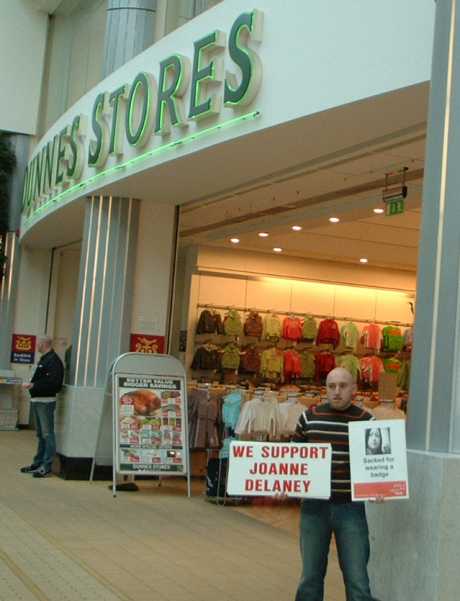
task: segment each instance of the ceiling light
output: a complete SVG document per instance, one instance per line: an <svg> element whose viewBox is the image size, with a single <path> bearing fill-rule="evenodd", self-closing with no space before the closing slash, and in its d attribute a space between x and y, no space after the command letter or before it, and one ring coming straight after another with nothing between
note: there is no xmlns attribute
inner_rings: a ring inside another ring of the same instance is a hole
<svg viewBox="0 0 460 601"><path fill-rule="evenodd" d="M232 244L239 244L240 240L239 238L233 237L229 239Z"/></svg>
<svg viewBox="0 0 460 601"><path fill-rule="evenodd" d="M292 230L297 232L302 230L302 226L297 225L293 225L291 229L292 229Z"/></svg>
<svg viewBox="0 0 460 601"><path fill-rule="evenodd" d="M259 231L258 236L262 238L266 238L270 235L266 232L260 232Z"/></svg>
<svg viewBox="0 0 460 601"><path fill-rule="evenodd" d="M280 247L274 247L273 250L275 252L280 253L284 250Z"/></svg>
<svg viewBox="0 0 460 601"><path fill-rule="evenodd" d="M365 264L369 263L368 262L368 259L363 257L364 258L360 258L360 263Z"/></svg>
<svg viewBox="0 0 460 601"><path fill-rule="evenodd" d="M382 214L386 211L382 208L374 208L373 211L376 214Z"/></svg>
<svg viewBox="0 0 460 601"><path fill-rule="evenodd" d="M331 223L336 223L340 222L340 219L337 217L330 217L329 220Z"/></svg>

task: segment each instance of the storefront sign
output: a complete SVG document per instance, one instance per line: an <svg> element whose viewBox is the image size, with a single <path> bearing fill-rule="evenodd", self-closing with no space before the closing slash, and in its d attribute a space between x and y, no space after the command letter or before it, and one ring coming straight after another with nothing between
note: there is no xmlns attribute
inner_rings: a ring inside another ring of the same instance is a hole
<svg viewBox="0 0 460 601"><path fill-rule="evenodd" d="M11 363L34 364L36 344L36 336L31 335L13 334L12 338L12 342Z"/></svg>
<svg viewBox="0 0 460 601"><path fill-rule="evenodd" d="M331 444L322 445L290 443L289 444L234 441L230 445L229 468L227 490L229 495L264 496L285 495L293 497L330 499L331 477Z"/></svg>
<svg viewBox="0 0 460 601"><path fill-rule="evenodd" d="M186 474L186 442L185 425L186 414L184 408L185 399L184 390L185 384L183 378L146 375L125 375L117 374L115 382L114 396L116 403L116 468L118 473L169 474Z"/></svg>
<svg viewBox="0 0 460 601"><path fill-rule="evenodd" d="M381 497L388 499L409 499L405 430L405 420L380 420L372 422L358 422L349 424L350 453L352 492L352 500L366 500Z"/></svg>
<svg viewBox="0 0 460 601"><path fill-rule="evenodd" d="M145 334L131 334L130 341L130 352L149 353L165 353L165 336L160 336Z"/></svg>
<svg viewBox="0 0 460 601"><path fill-rule="evenodd" d="M178 54L170 55L159 62L155 74L148 71L139 71L132 80L113 89L99 90L94 100L91 114L75 114L52 138L45 142L30 162L26 171L23 200L23 216L28 217L48 203L59 201L72 190L84 187L88 182L117 170L126 171L144 157L159 151L178 147L186 141L191 141L213 128L217 131L228 122L218 122L210 127L193 127L193 132L187 133L189 126L219 114L224 106L238 112L234 114L235 121L247 117L240 109L253 101L261 85L262 71L260 58L249 42L260 42L262 38L263 15L259 10L242 14L235 20L228 34L218 29L193 42L193 58ZM126 161L123 156L129 147L136 149L135 157ZM232 63L225 64L225 47Z"/></svg>

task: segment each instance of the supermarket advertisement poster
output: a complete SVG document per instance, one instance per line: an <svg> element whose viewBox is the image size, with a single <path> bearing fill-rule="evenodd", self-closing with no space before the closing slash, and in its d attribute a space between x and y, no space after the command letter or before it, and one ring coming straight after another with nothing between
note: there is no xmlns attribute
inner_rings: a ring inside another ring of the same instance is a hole
<svg viewBox="0 0 460 601"><path fill-rule="evenodd" d="M186 450L184 398L184 381L179 377L117 375L115 393L117 401L117 471L123 473L164 474L171 473L178 475L186 473Z"/></svg>

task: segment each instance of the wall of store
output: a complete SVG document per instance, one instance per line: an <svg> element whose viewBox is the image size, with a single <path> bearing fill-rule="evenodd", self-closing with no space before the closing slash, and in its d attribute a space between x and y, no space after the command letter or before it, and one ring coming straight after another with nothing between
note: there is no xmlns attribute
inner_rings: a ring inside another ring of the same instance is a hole
<svg viewBox="0 0 460 601"><path fill-rule="evenodd" d="M0 130L33 135L37 129L40 95L44 66L48 19L47 15L34 9L22 1L0 0L0 72L2 80L2 92L0 96Z"/></svg>
<svg viewBox="0 0 460 601"><path fill-rule="evenodd" d="M364 319L379 322L398 322L405 327L413 322L410 304L414 299L416 282L415 273L329 262L285 256L276 256L260 253L204 247L199 247L196 263L191 279L187 325L183 324L182 328L187 328L187 353L181 356L187 366L192 362L194 351L194 339L197 320L204 307L210 305L275 311L282 319L288 312L334 316L341 326L343 322L340 318L352 319L360 329L365 323ZM219 311L224 314L225 308Z"/></svg>
<svg viewBox="0 0 460 601"><path fill-rule="evenodd" d="M303 258L283 255L279 255L207 246L199 248L196 266L199 271L212 271L221 273L279 277L326 282L347 284L393 290L414 292L416 287L416 272L380 268L367 265L360 265Z"/></svg>

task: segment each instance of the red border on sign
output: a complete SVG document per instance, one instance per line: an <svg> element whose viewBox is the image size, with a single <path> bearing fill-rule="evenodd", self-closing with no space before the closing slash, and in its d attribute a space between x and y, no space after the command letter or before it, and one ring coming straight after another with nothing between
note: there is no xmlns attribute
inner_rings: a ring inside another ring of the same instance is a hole
<svg viewBox="0 0 460 601"><path fill-rule="evenodd" d="M394 481L390 482L368 483L354 484L354 494L355 498L370 498L380 496L389 498L394 497L400 497L407 496L407 483L404 481Z"/></svg>

